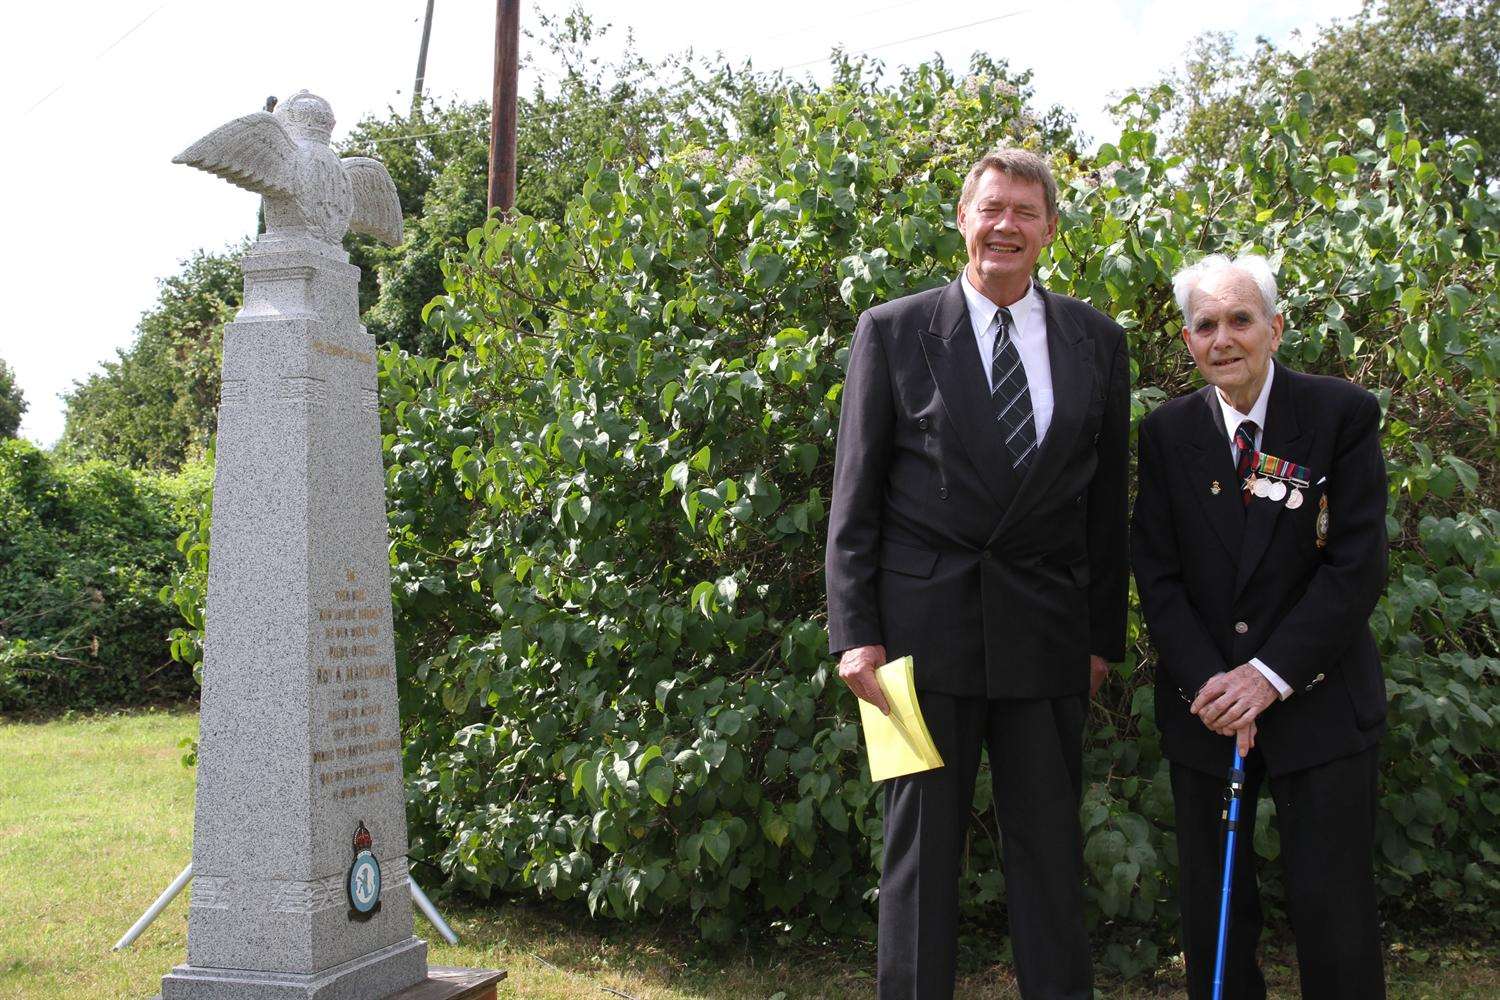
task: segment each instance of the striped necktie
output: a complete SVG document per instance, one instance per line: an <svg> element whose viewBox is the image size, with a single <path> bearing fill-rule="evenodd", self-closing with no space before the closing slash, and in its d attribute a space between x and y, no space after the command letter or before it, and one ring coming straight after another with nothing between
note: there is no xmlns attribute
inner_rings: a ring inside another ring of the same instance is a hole
<svg viewBox="0 0 1500 1000"><path fill-rule="evenodd" d="M1245 506L1249 505L1252 493L1249 484L1249 476L1254 458L1254 448L1253 441L1257 426L1254 421L1245 420L1236 429L1233 440L1237 453L1236 473L1242 488L1242 500Z"/></svg>
<svg viewBox="0 0 1500 1000"><path fill-rule="evenodd" d="M995 322L998 326L992 354L992 406L1014 469L1019 475L1024 476L1034 455L1037 443L1032 403L1024 366L1011 334L1014 324L1010 311L1002 306L997 312Z"/></svg>

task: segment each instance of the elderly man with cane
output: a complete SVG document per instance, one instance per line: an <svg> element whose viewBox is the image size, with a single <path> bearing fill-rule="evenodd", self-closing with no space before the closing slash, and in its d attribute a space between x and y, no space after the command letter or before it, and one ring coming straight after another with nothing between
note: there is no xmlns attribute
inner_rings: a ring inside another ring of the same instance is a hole
<svg viewBox="0 0 1500 1000"><path fill-rule="evenodd" d="M1223 974L1225 998L1262 998L1266 989L1255 955L1262 924L1252 834L1259 788L1268 783L1276 808L1303 997L1369 999L1385 996L1372 864L1378 745L1386 710L1383 677L1368 619L1386 582L1386 474L1379 436L1381 409L1372 394L1345 380L1299 373L1272 360L1283 330L1274 275L1264 257L1214 255L1176 275L1173 291L1185 318L1182 338L1208 386L1164 404L1146 418L1139 431L1139 488L1132 537L1133 567L1145 617L1157 655L1156 718L1171 767L1180 866L1178 892L1190 998L1210 998L1219 930L1223 852L1221 821L1229 763L1244 753Z"/></svg>

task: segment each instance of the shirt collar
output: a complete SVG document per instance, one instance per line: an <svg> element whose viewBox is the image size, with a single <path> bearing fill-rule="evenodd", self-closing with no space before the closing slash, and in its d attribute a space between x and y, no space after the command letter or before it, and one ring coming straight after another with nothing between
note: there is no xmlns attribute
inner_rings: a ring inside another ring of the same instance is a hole
<svg viewBox="0 0 1500 1000"><path fill-rule="evenodd" d="M1253 421L1259 433L1263 434L1264 430L1269 397L1277 366L1272 361L1268 366L1267 377L1259 394L1249 413L1241 414L1216 387L1213 393L1221 408L1228 437L1232 440L1238 427L1247 419Z"/></svg>
<svg viewBox="0 0 1500 1000"><path fill-rule="evenodd" d="M960 281L974 330L978 336L986 331L992 322L999 307L973 286L967 276L967 266L961 272ZM1041 307L1034 280L1028 284L1027 292L1017 301L1008 306L1013 322L1012 336L1019 335L1025 328L1025 323L1030 317L1033 310Z"/></svg>

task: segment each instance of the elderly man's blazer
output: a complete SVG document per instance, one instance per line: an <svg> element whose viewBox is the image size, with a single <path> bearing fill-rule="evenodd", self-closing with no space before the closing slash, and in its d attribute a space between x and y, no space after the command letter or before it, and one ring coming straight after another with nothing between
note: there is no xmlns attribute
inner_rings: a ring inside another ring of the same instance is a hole
<svg viewBox="0 0 1500 1000"><path fill-rule="evenodd" d="M1361 751L1378 740L1387 708L1383 676L1368 621L1387 579L1386 474L1379 436L1380 408L1373 395L1345 380L1299 373L1276 364L1260 451L1308 468L1311 482L1296 510L1262 497L1243 505L1221 410L1210 387L1165 403L1143 421L1139 433L1139 484L1133 524L1132 559L1141 605L1157 655L1156 718L1170 760L1219 775L1231 756L1229 738L1213 735L1187 708L1207 679L1259 656L1295 693L1260 714L1257 741L1271 774L1289 773Z"/></svg>
<svg viewBox="0 0 1500 1000"><path fill-rule="evenodd" d="M1116 323L1079 300L1043 291L1055 407L1051 423L1024 479L1014 472L993 412L985 370L959 281L871 308L859 317L843 391L826 558L830 650L883 643L889 658L913 655L918 689L964 696L1043 698L1087 692L1089 653L1122 659L1128 578L1126 529L1129 414L1129 365L1123 333Z"/></svg>

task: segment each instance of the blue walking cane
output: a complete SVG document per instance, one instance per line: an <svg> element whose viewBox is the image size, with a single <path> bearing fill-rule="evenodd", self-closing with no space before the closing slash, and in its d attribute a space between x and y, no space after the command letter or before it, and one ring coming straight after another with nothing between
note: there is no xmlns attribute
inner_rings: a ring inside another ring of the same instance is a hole
<svg viewBox="0 0 1500 1000"><path fill-rule="evenodd" d="M1213 984L1213 1000L1222 1000L1224 975L1230 917L1230 904L1237 831L1244 780L1243 759L1236 742L1229 778L1226 806L1223 814L1227 832L1221 894L1215 969Z"/></svg>

